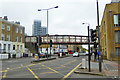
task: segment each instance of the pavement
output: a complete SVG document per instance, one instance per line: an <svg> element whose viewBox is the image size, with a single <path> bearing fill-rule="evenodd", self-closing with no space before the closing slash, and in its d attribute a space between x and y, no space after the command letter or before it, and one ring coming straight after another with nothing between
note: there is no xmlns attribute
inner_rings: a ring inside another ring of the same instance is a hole
<svg viewBox="0 0 120 80"><path fill-rule="evenodd" d="M103 60L104 70L103 70L106 76L113 77L119 77L120 79L120 64L117 62L113 61Z"/></svg>
<svg viewBox="0 0 120 80"><path fill-rule="evenodd" d="M82 69L82 65L77 69L76 70L74 73L81 74L92 75L105 76L107 78L112 78L116 79L114 78L120 79L120 64L119 63L115 61L103 60L102 65L102 72L99 72L99 63L97 60L96 62L92 60L90 63L91 65L91 70L89 73L88 61L86 61L87 66L85 67L88 67L84 69L83 67Z"/></svg>

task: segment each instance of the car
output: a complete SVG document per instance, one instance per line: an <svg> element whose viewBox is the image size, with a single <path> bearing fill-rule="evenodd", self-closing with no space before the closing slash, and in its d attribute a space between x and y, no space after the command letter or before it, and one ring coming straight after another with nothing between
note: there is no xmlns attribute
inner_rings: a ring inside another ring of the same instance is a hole
<svg viewBox="0 0 120 80"><path fill-rule="evenodd" d="M76 51L73 55L73 57L79 57L79 53L77 52Z"/></svg>
<svg viewBox="0 0 120 80"><path fill-rule="evenodd" d="M87 54L85 53L79 53L79 56L85 56Z"/></svg>
<svg viewBox="0 0 120 80"><path fill-rule="evenodd" d="M42 53L44 52L40 53L39 58L46 58L47 57L47 53ZM50 57L50 54L48 54L48 57Z"/></svg>
<svg viewBox="0 0 120 80"><path fill-rule="evenodd" d="M72 50L68 50L68 52L69 54L73 54Z"/></svg>

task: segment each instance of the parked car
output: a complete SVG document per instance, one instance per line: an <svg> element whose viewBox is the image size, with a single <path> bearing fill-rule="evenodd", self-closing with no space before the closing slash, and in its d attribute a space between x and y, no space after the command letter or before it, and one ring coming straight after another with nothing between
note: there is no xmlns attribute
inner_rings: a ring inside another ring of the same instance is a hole
<svg viewBox="0 0 120 80"><path fill-rule="evenodd" d="M73 57L79 57L79 53L77 52L76 51L73 55Z"/></svg>
<svg viewBox="0 0 120 80"><path fill-rule="evenodd" d="M69 54L73 54L72 50L68 50L68 52Z"/></svg>
<svg viewBox="0 0 120 80"><path fill-rule="evenodd" d="M39 58L46 58L47 57L47 53L42 53L44 52L40 53ZM48 57L50 57L50 54L48 54Z"/></svg>

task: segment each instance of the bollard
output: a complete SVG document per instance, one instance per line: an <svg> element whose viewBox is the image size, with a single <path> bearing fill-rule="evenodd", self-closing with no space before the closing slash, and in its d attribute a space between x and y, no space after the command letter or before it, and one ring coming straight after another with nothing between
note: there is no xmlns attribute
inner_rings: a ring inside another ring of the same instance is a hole
<svg viewBox="0 0 120 80"><path fill-rule="evenodd" d="M83 58L82 61L82 68L85 68L83 69L87 68L86 59Z"/></svg>
<svg viewBox="0 0 120 80"><path fill-rule="evenodd" d="M62 53L60 53L60 57L62 57Z"/></svg>
<svg viewBox="0 0 120 80"><path fill-rule="evenodd" d="M35 54L35 60L38 60L38 54Z"/></svg>

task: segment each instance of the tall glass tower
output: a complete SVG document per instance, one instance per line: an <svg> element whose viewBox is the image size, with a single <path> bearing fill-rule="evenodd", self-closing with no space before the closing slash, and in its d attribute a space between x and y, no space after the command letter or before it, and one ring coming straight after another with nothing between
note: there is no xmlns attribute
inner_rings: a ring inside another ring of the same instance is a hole
<svg viewBox="0 0 120 80"><path fill-rule="evenodd" d="M33 29L32 34L33 36L40 35L46 35L47 31L46 33L47 29L46 27L41 27L41 21L39 20L34 20L33 27L32 31Z"/></svg>

